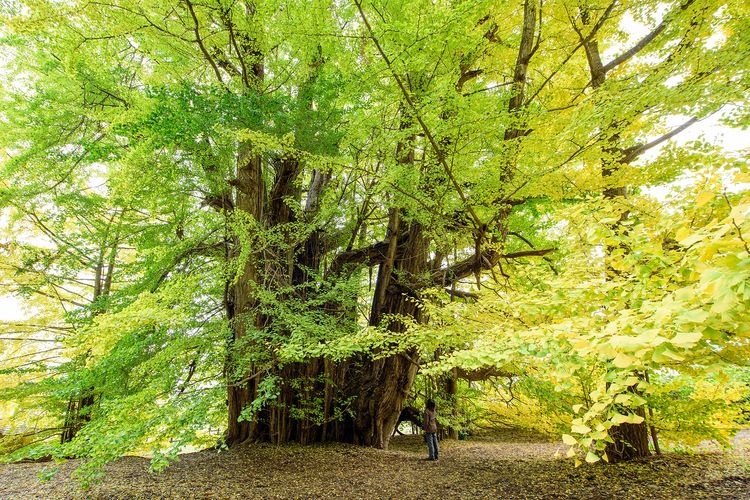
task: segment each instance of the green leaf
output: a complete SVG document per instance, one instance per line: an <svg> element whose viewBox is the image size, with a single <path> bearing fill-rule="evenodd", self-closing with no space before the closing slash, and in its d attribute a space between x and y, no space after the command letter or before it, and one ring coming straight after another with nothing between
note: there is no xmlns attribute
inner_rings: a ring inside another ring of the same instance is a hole
<svg viewBox="0 0 750 500"><path fill-rule="evenodd" d="M601 460L601 458L597 455L590 451L589 451L585 457L585 461L588 463L595 463Z"/></svg>

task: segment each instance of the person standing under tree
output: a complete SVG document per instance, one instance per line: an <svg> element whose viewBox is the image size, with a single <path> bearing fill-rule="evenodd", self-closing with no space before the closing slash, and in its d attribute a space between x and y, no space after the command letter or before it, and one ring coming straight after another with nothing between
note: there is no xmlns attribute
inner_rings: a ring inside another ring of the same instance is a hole
<svg viewBox="0 0 750 500"><path fill-rule="evenodd" d="M436 413L436 402L432 399L428 399L426 403L426 408L424 414L423 423L422 427L425 433L425 439L428 449L428 460L438 460L439 446L438 448Z"/></svg>

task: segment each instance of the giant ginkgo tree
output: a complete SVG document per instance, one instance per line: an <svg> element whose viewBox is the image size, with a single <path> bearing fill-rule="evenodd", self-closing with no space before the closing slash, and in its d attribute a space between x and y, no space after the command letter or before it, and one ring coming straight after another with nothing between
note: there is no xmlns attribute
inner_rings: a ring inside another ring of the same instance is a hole
<svg viewBox="0 0 750 500"><path fill-rule="evenodd" d="M452 2L245 2L175 0L144 2L18 2L3 7L5 44L11 54L3 96L3 207L14 220L27 219L35 232L24 245L4 244L3 251L20 252L34 244L47 249L3 272L9 292L49 295L49 281L28 292L27 273L52 280L64 264L69 294L86 296L54 318L64 335L49 334L62 359L52 362L32 355L31 365L9 364L6 396L28 409L39 396L58 402L44 407L49 429L63 429L59 448L44 441L40 453L95 456L99 462L145 446L174 453L220 424L226 445L252 440L312 442L332 439L385 448L420 364L431 359L455 376L454 353L470 344L424 337L431 324L425 306L444 293L443 303L473 301L485 287L512 286L526 268L564 270L573 254L567 229L592 218L604 222L585 258L598 262L600 285L613 292L598 297L570 294L573 309L605 322L601 331L620 339L620 311L636 310L645 315L640 296L616 297L615 290L638 274L620 262L643 258L644 249L633 243L644 207L627 193L671 181L698 168L689 155L672 148L655 161L643 156L726 105L743 108L747 79L744 5L721 2L503 2L472 0ZM596 362L611 363L625 375L606 380L613 395L573 429L583 436L575 444L604 451L613 461L647 454L644 398L646 371L630 354L606 350ZM462 368L504 368L505 356L487 356ZM680 239L667 231L664 247L687 256ZM593 280L576 272L564 275L569 285ZM736 209L730 233L744 237ZM84 246L63 238L71 227ZM678 337L689 348L700 339ZM23 334L38 334L29 320ZM561 310L550 300L548 317ZM7 242L22 238L8 229ZM601 416L600 428L585 423Z"/></svg>

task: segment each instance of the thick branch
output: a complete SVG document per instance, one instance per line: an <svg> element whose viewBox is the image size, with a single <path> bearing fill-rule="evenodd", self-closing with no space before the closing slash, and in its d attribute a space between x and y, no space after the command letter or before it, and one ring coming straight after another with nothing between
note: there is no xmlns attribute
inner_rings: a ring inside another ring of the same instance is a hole
<svg viewBox="0 0 750 500"><path fill-rule="evenodd" d="M671 21L670 17L666 16L665 18L656 28L646 35L631 48L605 65L603 67L604 73L608 72L631 58L637 54L642 50L660 34L668 26ZM678 8L683 11L687 9L695 0L688 0L683 4Z"/></svg>
<svg viewBox="0 0 750 500"><path fill-rule="evenodd" d="M385 258L389 245L389 240L377 242L367 247L343 252L339 254L334 258L325 274L328 275L334 275L340 273L347 264L366 264L368 267L380 264Z"/></svg>
<svg viewBox="0 0 750 500"><path fill-rule="evenodd" d="M536 19L537 9L536 0L526 0L524 7L524 17L522 35L514 71L514 76L513 95L509 102L508 109L511 114L522 109L524 101L524 92L526 84L528 65L532 55L536 49L534 46L534 38L536 27ZM505 136L506 140L518 137L523 131L514 128L506 131Z"/></svg>
<svg viewBox="0 0 750 500"><path fill-rule="evenodd" d="M547 248L522 251L504 254L492 249L484 250L478 255L473 255L446 268L436 270L431 274L430 281L430 286L447 286L469 276L491 269L497 265L501 259L513 259L527 257L544 256L556 250L555 248Z"/></svg>

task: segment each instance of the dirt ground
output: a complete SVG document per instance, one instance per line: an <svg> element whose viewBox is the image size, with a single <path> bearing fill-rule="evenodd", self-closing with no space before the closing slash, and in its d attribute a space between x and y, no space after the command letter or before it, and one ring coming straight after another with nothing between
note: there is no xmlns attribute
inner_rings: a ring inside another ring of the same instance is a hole
<svg viewBox="0 0 750 500"><path fill-rule="evenodd" d="M521 436L507 436L500 440L443 441L439 462L425 461L426 449L419 435L394 438L389 451L366 449L346 445L292 446L248 445L222 452L208 451L182 455L179 461L160 474L149 474L147 458L127 457L108 465L105 480L84 492L71 474L78 462L72 460L63 464L33 463L0 465L0 498L277 498L487 498L504 499L527 498L645 499L704 498L750 498L750 441L741 440L733 452L708 452L696 454L667 454L636 463L612 465L598 464L575 468L571 460L555 457L556 452L563 456L567 447L562 444L545 442ZM51 467L59 467L59 473L43 483L39 477L47 474Z"/></svg>

